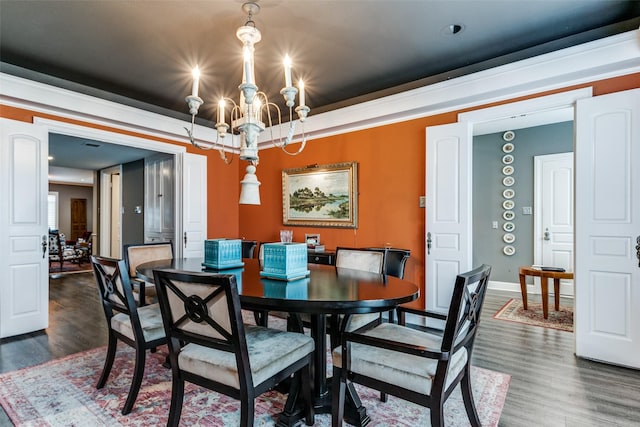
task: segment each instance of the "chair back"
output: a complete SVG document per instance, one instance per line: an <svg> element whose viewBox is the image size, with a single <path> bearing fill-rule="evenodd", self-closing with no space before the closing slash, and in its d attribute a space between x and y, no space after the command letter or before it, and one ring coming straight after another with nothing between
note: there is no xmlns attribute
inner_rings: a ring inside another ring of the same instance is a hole
<svg viewBox="0 0 640 427"><path fill-rule="evenodd" d="M241 245L242 243L242 258L254 258L255 254L255 250L257 245L257 241L253 240L242 240Z"/></svg>
<svg viewBox="0 0 640 427"><path fill-rule="evenodd" d="M454 352L463 346L467 348L469 358L480 320L480 316L485 296L491 270L491 266L484 264L476 269L460 274L456 278L451 301L443 335L441 352Z"/></svg>
<svg viewBox="0 0 640 427"><path fill-rule="evenodd" d="M121 260L98 256L92 256L91 261L100 297L108 323L116 313L124 313L130 317L132 325L136 338L143 336L138 315L136 303L133 294L130 280L124 260Z"/></svg>
<svg viewBox="0 0 640 427"><path fill-rule="evenodd" d="M226 274L190 273L179 272L175 270L155 270L154 275L156 290L167 338L172 366L179 368L178 357L181 348L191 343L235 354L241 384L245 381L251 381L251 375L239 297L235 275Z"/></svg>
<svg viewBox="0 0 640 427"><path fill-rule="evenodd" d="M137 266L143 263L157 260L170 259L174 259L172 245L170 242L161 242L157 243L139 244L124 245L125 262L129 276L134 277L137 275L136 270Z"/></svg>
<svg viewBox="0 0 640 427"><path fill-rule="evenodd" d="M366 271L379 274L383 273L385 255L384 250L361 248L350 248L338 247L336 250L336 268L345 268Z"/></svg>
<svg viewBox="0 0 640 427"><path fill-rule="evenodd" d="M398 278L403 279L404 277L405 266L407 261L410 256L410 250L390 248L386 249L385 260L385 264L384 273Z"/></svg>

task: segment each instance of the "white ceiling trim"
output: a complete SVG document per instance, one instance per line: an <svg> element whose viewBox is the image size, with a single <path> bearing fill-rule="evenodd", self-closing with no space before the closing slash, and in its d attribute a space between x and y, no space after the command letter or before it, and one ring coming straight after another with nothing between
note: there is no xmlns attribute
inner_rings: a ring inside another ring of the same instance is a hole
<svg viewBox="0 0 640 427"><path fill-rule="evenodd" d="M309 117L304 125L308 140L437 114L602 79L640 72L640 29L602 39L450 80ZM158 137L166 138L188 144L184 127L191 124L187 122L91 96L5 74L0 72L0 102L6 105L59 115L64 117ZM216 129L196 124L195 134L201 142L215 143ZM265 132L261 141L262 148L271 147L270 132ZM303 126L297 125L297 132L301 132ZM273 134L279 135L277 127Z"/></svg>

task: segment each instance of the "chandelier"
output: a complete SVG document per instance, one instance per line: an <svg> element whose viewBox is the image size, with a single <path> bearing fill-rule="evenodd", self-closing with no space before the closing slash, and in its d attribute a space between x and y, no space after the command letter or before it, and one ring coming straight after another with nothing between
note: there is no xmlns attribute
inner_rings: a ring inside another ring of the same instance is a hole
<svg viewBox="0 0 640 427"><path fill-rule="evenodd" d="M259 187L260 183L255 174L259 160L258 153L258 137L268 127L270 131L273 145L280 148L289 155L297 155L304 149L306 141L303 128L302 140L298 151L290 152L286 148L292 141L297 121L293 119L293 111L297 113L299 122L303 123L311 109L305 103L304 82L300 80L297 88L293 86L291 75L291 60L287 54L284 60L285 87L280 91L289 110L289 127L286 137L282 135L282 115L279 107L268 100L267 95L259 90L255 82L254 63L254 47L261 39L261 33L255 26L253 16L259 14L260 8L256 2L243 3L242 10L248 15L244 25L238 28L236 35L243 45L243 75L242 82L238 87L240 92L238 104L231 98L224 97L218 101L215 128L217 132L214 144L196 142L193 135L195 119L200 106L205 102L198 96L200 73L197 65L193 72L192 94L185 98L191 115L191 129L185 128L192 145L202 149L215 149L219 151L221 158L226 164L230 164L233 158L229 159L224 150L224 139L229 138L231 147L239 146L239 159L249 161L241 186L240 204L260 204ZM299 104L294 110L295 98L299 92ZM280 133L277 139L274 135L275 124ZM239 139L239 144L234 144L234 138Z"/></svg>

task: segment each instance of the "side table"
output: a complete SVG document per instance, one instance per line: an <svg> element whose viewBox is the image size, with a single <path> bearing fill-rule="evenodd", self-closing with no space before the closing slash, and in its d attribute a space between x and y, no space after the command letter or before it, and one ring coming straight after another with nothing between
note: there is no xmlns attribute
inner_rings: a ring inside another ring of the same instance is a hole
<svg viewBox="0 0 640 427"><path fill-rule="evenodd" d="M526 283L526 276L541 277L542 304L543 308L543 316L546 320L548 317L548 279L551 278L554 280L554 294L555 310L559 311L559 305L560 295L559 291L561 279L573 279L574 277L573 273L569 272L564 272L543 270L539 268L528 266L523 266L519 268L519 277L524 310L528 310Z"/></svg>

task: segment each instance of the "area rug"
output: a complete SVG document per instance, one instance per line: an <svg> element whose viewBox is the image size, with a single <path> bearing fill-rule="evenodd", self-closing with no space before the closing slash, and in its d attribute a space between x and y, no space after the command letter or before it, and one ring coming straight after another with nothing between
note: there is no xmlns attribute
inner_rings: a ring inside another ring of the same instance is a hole
<svg viewBox="0 0 640 427"><path fill-rule="evenodd" d="M49 271L49 276L55 276L63 274L68 274L84 272L92 271L91 263L87 262L79 264L75 263L68 262L64 262L61 270L59 262L52 262Z"/></svg>
<svg viewBox="0 0 640 427"><path fill-rule="evenodd" d="M98 391L95 386L103 365L106 347L72 355L37 366L0 375L0 403L13 423L19 426L144 426L166 425L169 410L171 389L170 370L162 367L166 353L166 347L148 356L141 388L132 412L124 417L120 412L126 398L132 375L134 354L133 349L121 345L118 349L112 372L105 387ZM187 383L181 420L181 425L218 426L239 426L239 401ZM371 426L405 426L430 425L429 410L390 396L387 403L380 402L378 392L359 386L358 392L372 420ZM472 378L475 401L483 426L497 426L504 404L511 377L505 374L473 367ZM273 427L287 397L273 390L255 400L255 425ZM469 426L461 395L458 388L445 404L446 426ZM316 415L316 426L331 426L331 419L329 414Z"/></svg>
<svg viewBox="0 0 640 427"><path fill-rule="evenodd" d="M560 305L559 311L555 311L553 303L549 302L548 318L544 320L543 313L542 304L528 302L528 310L524 310L522 301L518 299L510 299L493 317L496 319L504 320L536 326L555 329L568 332L573 332L573 308Z"/></svg>

